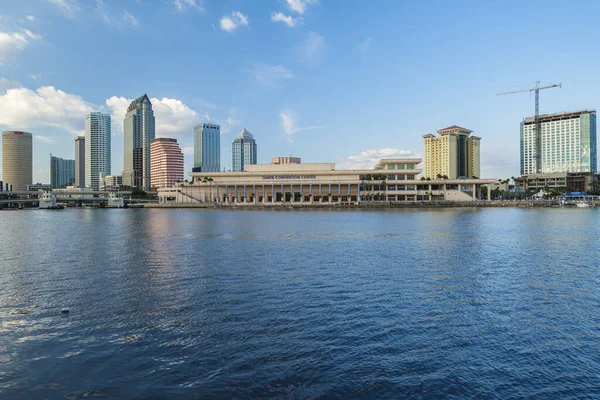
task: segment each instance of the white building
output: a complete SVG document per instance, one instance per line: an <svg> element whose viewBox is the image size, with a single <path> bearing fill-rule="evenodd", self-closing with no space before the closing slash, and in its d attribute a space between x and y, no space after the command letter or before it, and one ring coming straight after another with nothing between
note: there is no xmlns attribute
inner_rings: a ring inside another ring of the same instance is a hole
<svg viewBox="0 0 600 400"><path fill-rule="evenodd" d="M537 142L535 132L536 126L534 117L525 118L520 125L520 163L521 175L575 172L596 172L597 168L596 121L596 110L585 110L572 112L540 115L541 129L541 136L539 140L541 148L540 166L536 156Z"/></svg>
<svg viewBox="0 0 600 400"><path fill-rule="evenodd" d="M97 112L92 112L86 115L85 122L85 187L91 188L97 192L100 188L100 174L111 175L111 119L110 115Z"/></svg>
<svg viewBox="0 0 600 400"><path fill-rule="evenodd" d="M481 179L442 179L424 180L416 178L422 171L416 168L421 162L421 158L405 158L401 159L383 159L371 170L336 170L334 163L312 164L265 164L247 165L244 171L235 172L201 173L192 172L193 183L172 188L158 189L159 202L242 204L257 204L268 205L293 203L298 204L358 204L362 202L382 201L389 202L410 202L438 200L453 201L472 201L482 197L480 187L497 181Z"/></svg>

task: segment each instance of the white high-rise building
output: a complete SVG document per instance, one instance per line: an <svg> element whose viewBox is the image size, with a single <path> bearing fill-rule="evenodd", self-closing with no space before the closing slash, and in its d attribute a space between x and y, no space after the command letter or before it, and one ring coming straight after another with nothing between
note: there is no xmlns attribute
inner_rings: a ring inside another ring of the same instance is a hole
<svg viewBox="0 0 600 400"><path fill-rule="evenodd" d="M92 112L86 115L85 122L85 186L97 191L100 189L100 174L111 175L111 119L110 115L97 112Z"/></svg>
<svg viewBox="0 0 600 400"><path fill-rule="evenodd" d="M534 117L525 118L520 125L520 163L521 175L573 172L596 173L597 167L596 110L584 110L571 112L540 115L541 135L539 142L541 146L541 158L539 158L540 166L537 165L536 150L537 144L535 132L536 126Z"/></svg>

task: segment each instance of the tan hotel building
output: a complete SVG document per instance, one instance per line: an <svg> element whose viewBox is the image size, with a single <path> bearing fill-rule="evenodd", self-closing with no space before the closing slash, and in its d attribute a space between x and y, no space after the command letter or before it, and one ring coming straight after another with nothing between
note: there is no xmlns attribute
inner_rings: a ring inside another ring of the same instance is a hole
<svg viewBox="0 0 600 400"><path fill-rule="evenodd" d="M422 171L416 167L421 163L421 158L402 158L398 159L382 159L370 170L336 170L334 163L312 164L264 164L248 165L244 172L193 172L189 174L192 178L192 183L169 188L158 189L159 202L190 203L257 204L267 205L293 203L327 203L332 204L351 203L355 204L367 201L405 202L438 200L461 201L471 201L479 197L480 187L496 181L477 179L436 180L424 181L417 177Z"/></svg>

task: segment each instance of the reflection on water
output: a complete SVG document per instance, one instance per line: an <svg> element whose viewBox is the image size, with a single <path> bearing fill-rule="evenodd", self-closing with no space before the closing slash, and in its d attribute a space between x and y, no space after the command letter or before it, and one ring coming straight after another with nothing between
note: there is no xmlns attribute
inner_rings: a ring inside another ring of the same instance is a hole
<svg viewBox="0 0 600 400"><path fill-rule="evenodd" d="M164 397L380 397L579 397L600 395L600 365L598 347L600 333L599 212L593 209L484 209L347 211L109 210L78 209L59 212L29 211L0 213L0 398ZM68 316L59 313L66 305L72 310Z"/></svg>

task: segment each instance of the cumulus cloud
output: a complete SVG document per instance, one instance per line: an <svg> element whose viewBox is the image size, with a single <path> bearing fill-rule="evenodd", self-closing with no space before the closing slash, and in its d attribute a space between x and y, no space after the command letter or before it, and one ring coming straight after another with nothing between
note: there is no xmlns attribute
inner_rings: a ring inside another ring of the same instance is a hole
<svg viewBox="0 0 600 400"><path fill-rule="evenodd" d="M294 112L288 109L280 111L281 126L284 133L292 143L294 134L301 131L316 129L321 129L326 127L313 125L315 126L298 127L297 125L298 119Z"/></svg>
<svg viewBox="0 0 600 400"><path fill-rule="evenodd" d="M8 79L4 77L0 77L0 94L1 94L5 93L8 89L18 88L22 86L16 81L13 81Z"/></svg>
<svg viewBox="0 0 600 400"><path fill-rule="evenodd" d="M281 65L272 65L264 63L258 62L254 62L251 66L251 72L254 77L259 81L266 84L273 84L279 81L292 78L293 76L292 72L288 70L288 69Z"/></svg>
<svg viewBox="0 0 600 400"><path fill-rule="evenodd" d="M194 126L197 122L197 113L186 105L181 100L168 98L150 98L152 105L156 122L155 128L157 137L174 136L183 135L192 132ZM106 104L111 111L111 114L113 135L122 134L123 130L123 122L127 109L133 100L122 97L113 96L106 100Z"/></svg>
<svg viewBox="0 0 600 400"><path fill-rule="evenodd" d="M73 135L82 134L84 117L87 113L95 110L95 106L83 100L80 96L66 93L51 86L43 86L34 91L23 87L11 88L0 94L0 107L3 111L0 115L0 124L15 129L25 129L40 126L51 126L65 129Z"/></svg>
<svg viewBox="0 0 600 400"><path fill-rule="evenodd" d="M81 9L75 0L47 0L58 7L65 17L69 18L74 19L81 10Z"/></svg>
<svg viewBox="0 0 600 400"><path fill-rule="evenodd" d="M308 33L306 40L301 43L299 47L299 51L306 62L310 64L317 64L323 58L326 44L324 38L313 31Z"/></svg>
<svg viewBox="0 0 600 400"><path fill-rule="evenodd" d="M287 5L291 10L300 14L304 14L304 13L309 5L316 4L318 3L318 0L286 0Z"/></svg>
<svg viewBox="0 0 600 400"><path fill-rule="evenodd" d="M401 150L393 148L384 148L382 149L370 149L363 151L359 154L350 156L339 164L339 169L370 169L377 164L378 161L383 158L395 158L418 157L417 154L409 150Z"/></svg>
<svg viewBox="0 0 600 400"><path fill-rule="evenodd" d="M37 18L33 15L30 15L26 16L26 19L31 22L32 21L33 21Z"/></svg>
<svg viewBox="0 0 600 400"><path fill-rule="evenodd" d="M174 4L177 10L182 12L186 10L188 8L192 9L196 9L198 11L204 11L204 9L200 0L173 0L173 4Z"/></svg>
<svg viewBox="0 0 600 400"><path fill-rule="evenodd" d="M235 10L230 16L223 16L220 21L220 25L221 29L228 32L232 32L238 28L244 26L248 26L248 17L240 12Z"/></svg>
<svg viewBox="0 0 600 400"><path fill-rule="evenodd" d="M272 12L271 15L271 21L274 22L282 22L289 26L289 27L293 27L297 24L298 20L293 18L292 16L287 16L284 14L280 12Z"/></svg>
<svg viewBox="0 0 600 400"><path fill-rule="evenodd" d="M0 65L3 65L6 61L10 61L14 59L16 55L25 49L29 45L31 40L37 40L41 39L41 35L34 33L27 29L22 29L21 32L15 32L9 33L0 31Z"/></svg>

